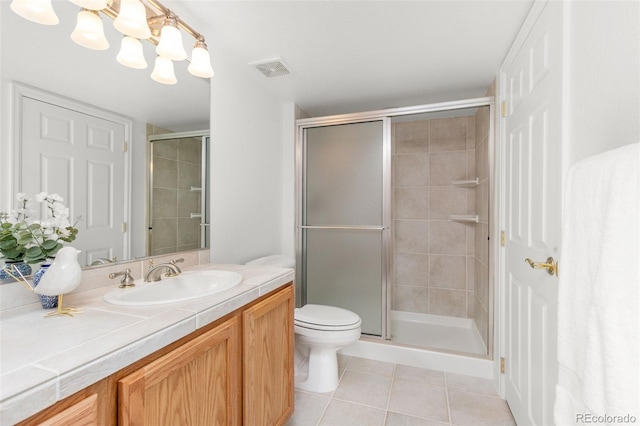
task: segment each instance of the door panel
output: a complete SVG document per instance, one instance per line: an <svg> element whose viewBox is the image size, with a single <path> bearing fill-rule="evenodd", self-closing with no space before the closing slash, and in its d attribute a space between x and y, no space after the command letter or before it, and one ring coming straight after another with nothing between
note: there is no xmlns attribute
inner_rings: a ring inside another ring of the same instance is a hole
<svg viewBox="0 0 640 426"><path fill-rule="evenodd" d="M306 170L305 221L307 225L375 225L382 226L383 164L382 121L313 128L307 130L306 157Z"/></svg>
<svg viewBox="0 0 640 426"><path fill-rule="evenodd" d="M362 318L362 333L381 336L383 332L384 300L386 281L384 231L385 175L385 148L384 125L382 120L368 122L318 127L306 129L304 148L302 212L302 303L324 304L342 307L356 313Z"/></svg>
<svg viewBox="0 0 640 426"><path fill-rule="evenodd" d="M306 264L307 302L345 308L357 313L363 321L362 332L366 334L381 335L382 327L380 285L382 278L381 260L382 256L382 240L380 231L358 230L309 229L305 231L307 260Z"/></svg>
<svg viewBox="0 0 640 426"><path fill-rule="evenodd" d="M20 153L20 190L32 196L43 191L50 194L57 193L65 199L64 203L70 210L70 220L79 230L75 241L69 244L82 250L79 256L80 265L90 264L97 258L125 258L128 254L127 238L122 226L127 220L125 209L125 176L126 164L123 146L125 139L125 125L31 98L23 98ZM39 215L45 215L44 209Z"/></svg>
<svg viewBox="0 0 640 426"><path fill-rule="evenodd" d="M553 424L553 404L555 396L557 339L557 276L548 274L545 269L532 269L524 260L528 258L536 262L545 262L548 257L558 258L560 205L561 105L562 60L561 55L561 5L550 2L543 6L537 21L517 54L502 70L506 89L507 115L503 120L505 191L505 224L507 236L505 251L505 301L506 305L505 344L505 394L517 424L538 425Z"/></svg>

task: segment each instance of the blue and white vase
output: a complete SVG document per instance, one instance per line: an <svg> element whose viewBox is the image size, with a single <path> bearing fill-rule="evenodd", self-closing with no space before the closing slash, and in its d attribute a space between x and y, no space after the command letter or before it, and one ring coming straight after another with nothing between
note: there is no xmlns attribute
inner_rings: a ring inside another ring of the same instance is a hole
<svg viewBox="0 0 640 426"><path fill-rule="evenodd" d="M4 266L0 267L0 280L9 279L13 278L7 271L7 269L10 273L19 277L19 274L16 274L15 269L17 269L22 275L26 277L32 273L32 269L30 265L26 263L22 260L6 260Z"/></svg>
<svg viewBox="0 0 640 426"><path fill-rule="evenodd" d="M48 296L39 294L39 296L43 309L47 309L56 308L58 305L58 296ZM41 264L40 269L34 273L33 278L33 282L35 288L38 285L43 276L51 265L52 260L47 259L46 263Z"/></svg>

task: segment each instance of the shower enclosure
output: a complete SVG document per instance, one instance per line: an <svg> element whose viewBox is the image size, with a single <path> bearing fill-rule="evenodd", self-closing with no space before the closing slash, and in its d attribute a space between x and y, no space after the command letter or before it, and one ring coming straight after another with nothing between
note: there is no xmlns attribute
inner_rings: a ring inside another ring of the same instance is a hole
<svg viewBox="0 0 640 426"><path fill-rule="evenodd" d="M309 303L338 306L356 312L363 319L362 332L370 338L384 339L394 344L486 356L491 340L492 288L489 277L489 238L490 159L493 97L337 116L298 120L297 161L297 275L301 305Z"/></svg>
<svg viewBox="0 0 640 426"><path fill-rule="evenodd" d="M194 131L149 135L150 149L148 227L148 255L156 255L203 248L208 247L208 233L206 228L209 222L207 206L208 159L208 149L209 135L208 131Z"/></svg>

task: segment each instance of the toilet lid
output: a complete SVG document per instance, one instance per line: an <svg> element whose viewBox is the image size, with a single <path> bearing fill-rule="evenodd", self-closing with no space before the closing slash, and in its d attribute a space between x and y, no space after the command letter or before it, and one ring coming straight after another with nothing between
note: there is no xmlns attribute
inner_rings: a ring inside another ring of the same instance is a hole
<svg viewBox="0 0 640 426"><path fill-rule="evenodd" d="M348 310L332 306L308 304L301 308L297 308L294 315L295 323L301 326L309 328L329 327L332 328L342 328L346 326L359 326L361 322L360 316Z"/></svg>

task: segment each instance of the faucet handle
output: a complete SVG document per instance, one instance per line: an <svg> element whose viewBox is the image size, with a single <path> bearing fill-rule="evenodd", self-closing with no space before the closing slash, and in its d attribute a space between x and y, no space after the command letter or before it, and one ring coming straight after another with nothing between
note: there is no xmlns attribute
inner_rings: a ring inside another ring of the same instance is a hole
<svg viewBox="0 0 640 426"><path fill-rule="evenodd" d="M119 276L123 276L120 282L119 288L124 288L131 287L135 286L133 277L130 275L131 271L128 267L122 272L114 273L110 273L109 276L110 279L113 279Z"/></svg>
<svg viewBox="0 0 640 426"><path fill-rule="evenodd" d="M165 275L170 277L172 276L175 276L181 273L182 272L180 268L177 265L177 263L181 263L184 262L184 258L180 258L178 259L174 259L169 262L176 268L177 272L178 273L176 273L172 271L169 272Z"/></svg>

